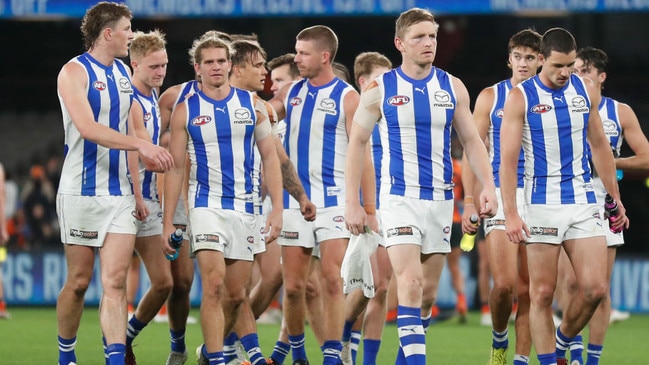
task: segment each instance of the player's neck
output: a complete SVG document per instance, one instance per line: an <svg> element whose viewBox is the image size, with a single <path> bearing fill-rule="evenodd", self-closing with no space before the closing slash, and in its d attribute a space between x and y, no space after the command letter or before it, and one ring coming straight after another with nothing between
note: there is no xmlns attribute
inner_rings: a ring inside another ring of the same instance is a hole
<svg viewBox="0 0 649 365"><path fill-rule="evenodd" d="M412 62L405 62L405 59L401 66L401 69L404 74L414 80L421 80L426 78L430 75L432 68L432 64L430 63L423 64L419 64Z"/></svg>
<svg viewBox="0 0 649 365"><path fill-rule="evenodd" d="M309 84L313 86L320 86L325 85L332 81L335 77L335 73L334 75L333 70L330 65L329 67L324 68L315 76L308 79Z"/></svg>
<svg viewBox="0 0 649 365"><path fill-rule="evenodd" d="M215 100L222 100L226 98L230 93L231 89L231 85L227 82L223 84L218 86L210 85L203 83L202 92L209 97Z"/></svg>
<svg viewBox="0 0 649 365"><path fill-rule="evenodd" d="M513 75L510 79L510 82L512 86L515 86L524 81L525 79L514 76ZM530 76L532 77L536 76L534 75Z"/></svg>
<svg viewBox="0 0 649 365"><path fill-rule="evenodd" d="M143 82L134 76L132 80L133 86L142 94L146 96L151 96L153 88L147 85Z"/></svg>
<svg viewBox="0 0 649 365"><path fill-rule="evenodd" d="M109 66L113 65L116 56L104 47L94 47L87 51L94 59L105 66Z"/></svg>

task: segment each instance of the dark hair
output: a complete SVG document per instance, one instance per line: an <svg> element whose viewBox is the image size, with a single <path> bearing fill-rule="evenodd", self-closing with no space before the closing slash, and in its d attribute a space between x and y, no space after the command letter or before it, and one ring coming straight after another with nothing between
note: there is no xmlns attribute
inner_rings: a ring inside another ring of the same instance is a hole
<svg viewBox="0 0 649 365"><path fill-rule="evenodd" d="M101 2L88 9L82 20L81 27L80 27L83 37L84 47L88 50L92 48L103 30L108 27L113 27L121 18L132 19L132 13L128 7L124 4L120 4L109 2Z"/></svg>
<svg viewBox="0 0 649 365"><path fill-rule="evenodd" d="M261 47L256 44L246 40L238 40L231 43L230 46L232 50L231 60L233 65L237 65L241 66L247 62L252 62L253 56L256 54L260 54L264 60L267 58L267 54Z"/></svg>
<svg viewBox="0 0 649 365"><path fill-rule="evenodd" d="M511 53L513 49L520 47L526 47L531 49L536 52L540 52L542 37L538 32L530 28L519 31L515 34L509 39L508 48L508 52Z"/></svg>
<svg viewBox="0 0 649 365"><path fill-rule="evenodd" d="M550 55L553 50L554 51L566 54L577 50L576 42L572 34L563 28L552 28L545 32L542 38L540 53L547 59Z"/></svg>
<svg viewBox="0 0 649 365"><path fill-rule="evenodd" d="M608 57L606 53L602 50L597 48L591 47L586 47L581 49L577 53L577 57L583 61L586 68L594 67L600 73L606 72L606 68L608 63Z"/></svg>
<svg viewBox="0 0 649 365"><path fill-rule="evenodd" d="M289 65L289 72L290 76L294 79L300 76L298 68L294 61L296 55L293 53L288 53L274 58L268 62L267 66L271 72L275 69L284 65Z"/></svg>

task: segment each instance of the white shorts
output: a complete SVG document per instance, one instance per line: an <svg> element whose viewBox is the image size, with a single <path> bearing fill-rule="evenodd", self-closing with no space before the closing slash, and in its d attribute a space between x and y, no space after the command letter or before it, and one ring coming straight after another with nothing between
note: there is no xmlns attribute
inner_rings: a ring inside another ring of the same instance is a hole
<svg viewBox="0 0 649 365"><path fill-rule="evenodd" d="M497 212L495 216L484 220L484 224L485 236L487 236L493 229L505 231L505 222L504 207L502 199L502 194L500 188L496 188L496 194L498 206ZM525 202L524 188L516 188L516 194L517 210L520 216L524 220L525 218L524 212Z"/></svg>
<svg viewBox="0 0 649 365"><path fill-rule="evenodd" d="M95 247L102 247L107 233L130 234L135 235L137 231L137 220L135 216L135 199L133 195L121 196L85 196L62 194L57 194L57 212L61 235L61 241L68 244L74 244Z"/></svg>
<svg viewBox="0 0 649 365"><path fill-rule="evenodd" d="M283 213L283 230L278 239L278 243L283 246L293 246L309 248L314 248L317 243L333 239L345 238L349 238L350 234L346 227L344 219L344 213L345 207L337 206L338 207L318 208L316 212L316 219L312 222L305 221L299 209L285 209Z"/></svg>
<svg viewBox="0 0 649 365"><path fill-rule="evenodd" d="M385 247L385 240L383 237L383 226L381 218L381 214L379 209L377 209L376 212L376 216L379 226L379 230L378 234L379 238L379 242L378 242L380 246Z"/></svg>
<svg viewBox="0 0 649 365"><path fill-rule="evenodd" d="M604 217L604 210L605 212L603 205L600 208L600 216L602 220L602 225L605 235L608 247L617 247L621 246L625 243L624 241L623 232L615 233L610 230L610 221Z"/></svg>
<svg viewBox="0 0 649 365"><path fill-rule="evenodd" d="M266 216L257 214L255 216L255 236L253 248L253 254L255 255L266 251L266 236L263 232L266 222Z"/></svg>
<svg viewBox="0 0 649 365"><path fill-rule="evenodd" d="M381 219L385 247L402 244L414 244L421 245L421 254L442 253L449 253L451 249L450 243L451 227L453 218L454 200L434 201L391 195L380 195Z"/></svg>
<svg viewBox="0 0 649 365"><path fill-rule="evenodd" d="M162 210L158 201L149 200L145 200L145 204L148 209L149 214L146 219L143 221L136 220L136 224L138 225L138 229L136 237L146 237L158 235L162 235Z"/></svg>
<svg viewBox="0 0 649 365"><path fill-rule="evenodd" d="M599 204L580 204L558 205L532 204L525 205L526 223L530 231L531 236L528 240L529 243L541 243L560 244L566 240L587 238L605 235L599 210Z"/></svg>
<svg viewBox="0 0 649 365"><path fill-rule="evenodd" d="M212 208L193 208L189 210L189 221L191 228L190 239L191 249L194 255L201 250L214 250L222 252L226 259L253 261L253 250L255 231L255 215L236 211Z"/></svg>

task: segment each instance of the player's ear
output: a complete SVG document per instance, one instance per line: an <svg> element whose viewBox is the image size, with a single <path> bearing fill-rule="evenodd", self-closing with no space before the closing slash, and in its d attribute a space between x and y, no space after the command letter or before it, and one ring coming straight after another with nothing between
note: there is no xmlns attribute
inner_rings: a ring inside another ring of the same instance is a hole
<svg viewBox="0 0 649 365"><path fill-rule="evenodd" d="M402 40L398 37L395 37L394 40L395 47L401 52L403 52L404 51L403 44Z"/></svg>

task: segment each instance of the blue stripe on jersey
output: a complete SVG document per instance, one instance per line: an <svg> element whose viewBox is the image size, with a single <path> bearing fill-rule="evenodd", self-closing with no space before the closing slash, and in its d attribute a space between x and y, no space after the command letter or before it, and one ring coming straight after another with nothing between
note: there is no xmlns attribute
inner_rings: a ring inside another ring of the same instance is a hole
<svg viewBox="0 0 649 365"><path fill-rule="evenodd" d="M123 155L125 156L126 152L122 150L114 149L109 149L109 191L111 195L121 195L120 182L120 176L119 178L121 160ZM108 84L108 88L111 102L110 111L110 120L109 124L111 129L119 132L120 120L120 97L117 85L120 81L113 77ZM123 63L119 62L115 62L115 64L122 75L129 75ZM130 101L131 103L133 100L133 94L131 94ZM112 70L110 74L112 75Z"/></svg>
<svg viewBox="0 0 649 365"><path fill-rule="evenodd" d="M400 138L401 134L398 123L387 123L387 130L390 155L390 164L389 168L391 182L390 195L404 196L406 186L404 176L403 150ZM397 80L396 70L391 72L384 74L384 95L398 95ZM398 120L398 109L389 104L387 98L384 98L384 110L386 120Z"/></svg>
<svg viewBox="0 0 649 365"><path fill-rule="evenodd" d="M560 184L561 188L561 200L562 204L575 204L575 194L572 179L574 175L573 164L574 148L572 139L571 117L564 96L560 101L555 99L553 111L556 119L559 123L566 123L567 125L558 124L558 132L561 166L560 170L561 178ZM564 88L558 91L563 95Z"/></svg>
<svg viewBox="0 0 649 365"><path fill-rule="evenodd" d="M96 182L97 144L88 140L84 139L83 158L83 177L81 195L86 196L95 196ZM85 67L88 73L88 81L90 85L98 78L91 64L87 54L85 54L77 58ZM93 87L88 87L88 98L90 105L101 105L101 96L99 91ZM99 114L101 107L97 108L93 108L93 117L96 122L99 118Z"/></svg>
<svg viewBox="0 0 649 365"><path fill-rule="evenodd" d="M429 167L432 165L432 145L431 147L432 140L430 124L428 121L432 120L431 112L430 99L427 93L414 91L412 103L417 106L414 110L415 116L415 128L416 148L418 156L419 185L423 188L419 189L420 199L433 200L433 189L424 189L423 187L433 186L433 169ZM426 91L426 84L428 77L422 82L413 82L410 86L414 89L418 87Z"/></svg>
<svg viewBox="0 0 649 365"><path fill-rule="evenodd" d="M376 199L376 208L379 209L379 202L381 179L382 158L383 154L383 148L381 142L380 134L378 125L376 125L373 130L371 138L372 154L372 159L374 164L375 170Z"/></svg>
<svg viewBox="0 0 649 365"><path fill-rule="evenodd" d="M452 122L456 108L446 109L446 124L444 128L444 145L443 156L444 176L444 180L448 185L446 186L451 186L453 182L453 165L450 151L451 147L451 132ZM440 88L444 90L452 90L451 80L448 74L444 72L439 72L438 68L434 68L438 76L438 80L440 84ZM453 189L444 189L445 200L453 200ZM458 105L454 93L449 93L451 99L450 102L454 105ZM432 199L432 190L431 192L430 198L421 198L428 199ZM430 186L433 186L431 178L431 182Z"/></svg>
<svg viewBox="0 0 649 365"><path fill-rule="evenodd" d="M245 176L245 188L246 192L253 192L254 188L253 176L254 164L254 143L255 141L253 135L257 120L255 110L252 104L252 99L249 92L235 88L241 106L249 110L254 121L253 125L246 127L244 143L245 156L244 157L244 164L246 173ZM254 201L250 201L245 204L245 212L254 213Z"/></svg>
<svg viewBox="0 0 649 365"><path fill-rule="evenodd" d="M232 163L233 159L233 147L231 142L232 132L229 117L222 119L215 119L214 127L216 130L217 139L219 148L219 154L222 177L221 185L222 189L221 206L224 209L234 210L234 202L233 198L235 194L234 186L235 184L234 167ZM211 100L215 106L227 108L227 101L231 98L229 97L222 101Z"/></svg>
<svg viewBox="0 0 649 365"><path fill-rule="evenodd" d="M308 128L300 128L300 133L298 136L298 156L309 156L309 135L311 120L312 119L304 117L300 120L301 126L308 126ZM301 158L296 170L301 181L304 189L307 196L311 196L311 186L309 182L309 167L308 158ZM289 145L291 130L292 128L290 124L293 107L289 102L287 106L285 121L287 124L286 133L284 139L284 144L287 155L291 155L290 147ZM303 79L292 86L286 99L289 101L298 95L303 83L307 82L307 79ZM315 101L313 98L306 98L304 109L308 107L312 109ZM284 194L284 206L288 208L290 200L289 194Z"/></svg>
<svg viewBox="0 0 649 365"><path fill-rule="evenodd" d="M186 97L188 94L200 91L198 87L198 82L194 80L192 81L186 82L182 88L178 96L176 103L176 105L179 104L184 101Z"/></svg>
<svg viewBox="0 0 649 365"><path fill-rule="evenodd" d="M530 129L531 140L533 141L534 169L534 174L535 178L534 183L534 188L536 193L532 195L531 204L543 204L546 200L546 188L545 177L547 177L547 158L544 143L545 139L542 121L541 114L530 112L528 109L526 112ZM525 88L528 102L528 108L539 104L539 98L533 86L531 89ZM541 83L537 75L533 78L535 82ZM539 183L539 179L543 179L543 182ZM535 140L539 143L534 143Z"/></svg>
<svg viewBox="0 0 649 365"><path fill-rule="evenodd" d="M191 138L196 141L193 145L196 161L196 183L197 185L195 195L195 207L207 207L209 198L210 187L209 184L202 184L203 181L209 181L209 173L207 157L205 146L200 128L191 128ZM187 120L188 124L188 128L192 120L200 115L200 98L196 97L187 99L187 109L189 113Z"/></svg>
<svg viewBox="0 0 649 365"><path fill-rule="evenodd" d="M336 143L336 132L338 125L338 121L340 114L345 112L341 108L341 103L336 103L336 115L329 114L325 115L322 158L322 178L324 187L335 186L334 167L335 157L336 153L335 149ZM342 92L346 89L347 85L342 82L338 82L328 97L334 100L342 101ZM337 195L330 195L325 192L324 199L324 207L335 206L345 202L338 202Z"/></svg>
<svg viewBox="0 0 649 365"><path fill-rule="evenodd" d="M587 140L587 131L590 112L582 114L583 121L582 130L582 149L584 152L581 157L581 163L583 172L583 178L584 182L591 182L591 171L587 151L589 147ZM590 110L591 105L585 85L581 78L573 74L570 81L578 94L584 96L588 107ZM592 189L586 192L587 199L589 203L596 203L596 194Z"/></svg>

